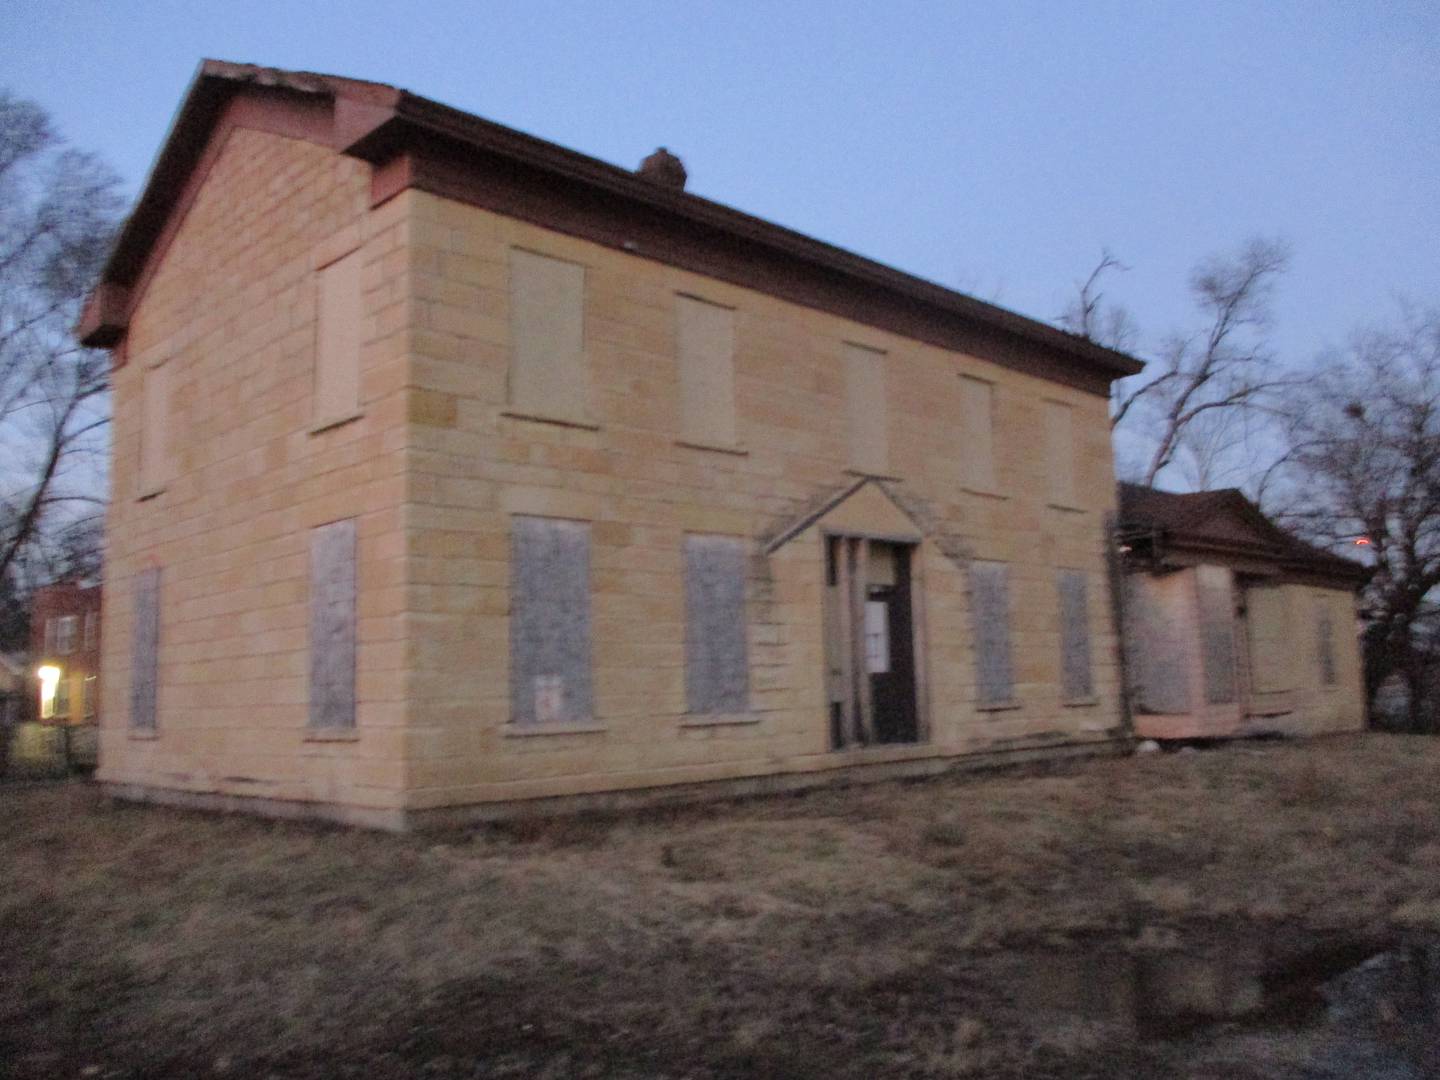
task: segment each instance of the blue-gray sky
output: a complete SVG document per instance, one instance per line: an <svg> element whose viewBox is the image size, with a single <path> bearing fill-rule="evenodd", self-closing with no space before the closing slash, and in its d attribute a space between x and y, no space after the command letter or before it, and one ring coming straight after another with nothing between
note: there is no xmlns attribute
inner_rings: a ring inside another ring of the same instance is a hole
<svg viewBox="0 0 1440 1080"><path fill-rule="evenodd" d="M1151 341L1188 319L1187 270L1202 254L1233 247L1251 233L1281 234L1294 245L1294 263L1277 296L1275 338L1287 358L1302 362L1360 321L1390 313L1395 294L1440 302L1440 5L1422 0L1353 2L937 3L563 3L393 2L5 0L0 5L0 83L45 105L75 144L101 153L137 191L200 57L210 56L387 81L626 167L662 143L684 157L695 192L1036 317L1053 318L1106 244L1133 268L1113 286Z"/></svg>

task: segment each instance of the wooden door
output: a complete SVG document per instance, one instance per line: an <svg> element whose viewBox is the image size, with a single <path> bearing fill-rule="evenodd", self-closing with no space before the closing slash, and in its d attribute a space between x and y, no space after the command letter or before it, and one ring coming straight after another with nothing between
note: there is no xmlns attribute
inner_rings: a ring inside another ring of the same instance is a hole
<svg viewBox="0 0 1440 1080"><path fill-rule="evenodd" d="M827 653L830 658L830 718L832 747L839 748L877 744L918 742L919 736L912 594L911 546L852 537L831 537L827 556L830 609L826 622Z"/></svg>

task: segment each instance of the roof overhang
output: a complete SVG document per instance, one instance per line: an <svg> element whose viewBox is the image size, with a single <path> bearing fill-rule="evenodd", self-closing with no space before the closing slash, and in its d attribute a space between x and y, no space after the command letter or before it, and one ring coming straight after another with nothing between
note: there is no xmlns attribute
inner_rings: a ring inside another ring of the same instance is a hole
<svg viewBox="0 0 1440 1080"><path fill-rule="evenodd" d="M1126 509L1131 495L1121 484L1121 515L1118 527L1120 535L1137 548L1131 564L1145 563L1158 567L1175 567L1209 563L1227 565L1241 572L1288 581L1359 590L1374 572L1370 567L1307 543L1278 526L1240 491L1232 489L1183 494L1166 493L1129 485L1133 492L1160 504L1149 512ZM1251 538L1240 539L1215 535L1206 528L1227 517L1245 524L1251 531Z"/></svg>
<svg viewBox="0 0 1440 1080"><path fill-rule="evenodd" d="M201 64L131 215L125 224L76 331L84 344L110 348L121 341L150 269L193 195L208 155L214 155L217 129L230 125L274 130L320 143L375 165L372 198L376 203L409 186L464 201L757 289L947 348L968 351L1001 364L1105 394L1112 380L1140 372L1143 363L1115 350L690 193L660 185L637 174L394 87L325 75L206 60Z"/></svg>

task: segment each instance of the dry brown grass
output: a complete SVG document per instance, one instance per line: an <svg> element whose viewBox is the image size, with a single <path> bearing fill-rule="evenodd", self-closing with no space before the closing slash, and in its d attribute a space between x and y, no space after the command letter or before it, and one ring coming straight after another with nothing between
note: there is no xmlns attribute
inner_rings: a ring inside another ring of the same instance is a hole
<svg viewBox="0 0 1440 1080"><path fill-rule="evenodd" d="M1430 926L1440 919L1440 742L1367 735L1302 746L1238 746L1197 754L1097 761L1052 770L885 785L653 815L531 824L433 837L398 837L109 804L85 784L0 789L7 826L0 844L0 1071L19 1076L89 1075L468 1076L876 1076L1108 1075L1129 1050L1080 1023L1030 1038L1005 985L986 980L987 962L1019 947L1230 921L1332 927Z"/></svg>

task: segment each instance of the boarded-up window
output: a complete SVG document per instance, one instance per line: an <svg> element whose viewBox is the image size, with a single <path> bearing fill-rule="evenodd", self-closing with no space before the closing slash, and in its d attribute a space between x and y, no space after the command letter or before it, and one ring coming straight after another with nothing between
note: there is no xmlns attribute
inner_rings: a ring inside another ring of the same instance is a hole
<svg viewBox="0 0 1440 1080"><path fill-rule="evenodd" d="M677 297L678 362L681 393L681 432L685 441L730 448L736 444L736 419L734 377L734 312L730 309L682 295Z"/></svg>
<svg viewBox="0 0 1440 1080"><path fill-rule="evenodd" d="M310 698L309 723L312 728L342 729L355 727L356 697L356 530L353 518L327 524L311 530Z"/></svg>
<svg viewBox="0 0 1440 1080"><path fill-rule="evenodd" d="M994 386L990 383L963 375L959 380L961 391L961 480L963 486L974 491L995 492L993 415L994 403Z"/></svg>
<svg viewBox="0 0 1440 1080"><path fill-rule="evenodd" d="M743 541L727 537L688 536L684 544L686 608L686 679L688 711L699 714L744 713L748 708L748 680L745 599L746 554Z"/></svg>
<svg viewBox="0 0 1440 1080"><path fill-rule="evenodd" d="M314 420L318 427L356 415L360 404L360 370L363 310L361 284L362 257L360 251L354 251L318 271L318 306L314 401Z"/></svg>
<svg viewBox="0 0 1440 1080"><path fill-rule="evenodd" d="M1235 615L1230 570L1216 566L1201 566L1196 569L1196 582L1202 666L1206 702L1211 705L1232 703L1237 700L1234 622Z"/></svg>
<svg viewBox="0 0 1440 1080"><path fill-rule="evenodd" d="M1279 693L1295 688L1293 656L1294 646L1290 622L1290 594L1286 588L1257 586L1245 590L1246 626L1249 650L1252 684L1258 693Z"/></svg>
<svg viewBox="0 0 1440 1080"><path fill-rule="evenodd" d="M1338 681L1334 644L1334 629L1330 606L1326 599L1320 597L1316 604L1317 651L1322 684L1328 686L1335 686Z"/></svg>
<svg viewBox="0 0 1440 1080"><path fill-rule="evenodd" d="M1129 679L1136 711L1142 714L1177 714L1189 712L1191 705L1190 666L1191 641L1185 629L1190 626L1189 607L1181 593L1179 575L1127 574L1123 579L1124 613L1121 623Z"/></svg>
<svg viewBox="0 0 1440 1080"><path fill-rule="evenodd" d="M1047 498L1050 504L1066 507L1076 507L1075 476L1075 448L1071 407L1061 402L1046 401L1043 410L1043 434L1046 450Z"/></svg>
<svg viewBox="0 0 1440 1080"><path fill-rule="evenodd" d="M888 470L888 440L885 371L885 353L848 343L844 347L850 463L855 470L872 474L885 474Z"/></svg>
<svg viewBox="0 0 1440 1080"><path fill-rule="evenodd" d="M584 268L577 264L516 249L510 253L511 297L511 363L509 375L509 398L512 408L531 415L578 422L588 421L589 379L583 343Z"/></svg>
<svg viewBox="0 0 1440 1080"><path fill-rule="evenodd" d="M512 528L510 637L512 722L518 725L557 723L585 723L592 720L591 624L589 580L590 558L590 529L586 523L516 516Z"/></svg>
<svg viewBox="0 0 1440 1080"><path fill-rule="evenodd" d="M133 728L153 731L157 725L158 658L159 641L161 572L158 566L139 571L134 580L134 616L130 706L130 723Z"/></svg>
<svg viewBox="0 0 1440 1080"><path fill-rule="evenodd" d="M49 657L56 656L57 624L57 618L46 618L44 637L44 656Z"/></svg>
<svg viewBox="0 0 1440 1080"><path fill-rule="evenodd" d="M143 374L140 445L139 496L154 495L162 490L171 477L170 446L170 374L172 365L167 363L149 368Z"/></svg>
<svg viewBox="0 0 1440 1080"><path fill-rule="evenodd" d="M98 645L99 613L94 610L85 615L84 630L84 647L87 651L94 650Z"/></svg>
<svg viewBox="0 0 1440 1080"><path fill-rule="evenodd" d="M1086 576L1083 572L1074 570L1060 570L1057 577L1061 626L1062 674L1062 691L1065 701L1083 701L1093 696L1087 588Z"/></svg>
<svg viewBox="0 0 1440 1080"><path fill-rule="evenodd" d="M1008 565L996 562L974 561L970 564L970 585L974 633L978 701L982 705L998 705L1010 703L1014 697L1013 674L1010 637Z"/></svg>

